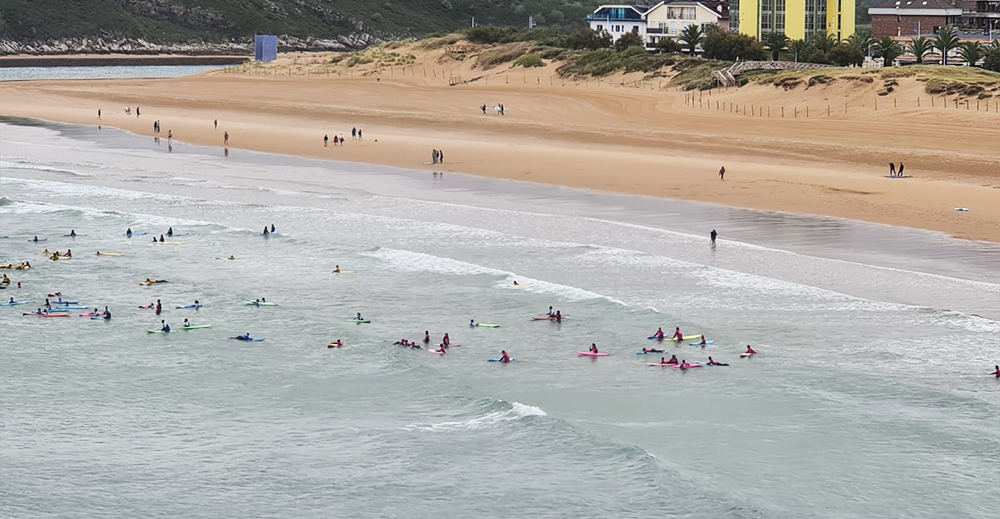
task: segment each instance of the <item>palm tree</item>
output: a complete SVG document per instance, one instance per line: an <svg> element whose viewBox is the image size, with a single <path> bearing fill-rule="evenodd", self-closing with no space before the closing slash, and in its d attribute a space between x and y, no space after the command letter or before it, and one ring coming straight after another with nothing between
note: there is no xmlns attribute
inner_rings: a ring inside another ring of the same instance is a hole
<svg viewBox="0 0 1000 519"><path fill-rule="evenodd" d="M884 66L892 66L893 62L902 52L899 44L894 41L891 37L883 37L875 42L878 53L884 60Z"/></svg>
<svg viewBox="0 0 1000 519"><path fill-rule="evenodd" d="M869 47L874 41L871 35L871 31L869 30L865 31L859 30L848 38L848 44L864 53L867 53Z"/></svg>
<svg viewBox="0 0 1000 519"><path fill-rule="evenodd" d="M704 39L704 34L702 31L700 26L695 24L688 24L681 32L678 38L688 46L690 55L695 56L696 48Z"/></svg>
<svg viewBox="0 0 1000 519"><path fill-rule="evenodd" d="M933 47L932 41L922 36L921 37L913 38L910 43L909 48L910 52L915 56L917 64L922 64L924 55L926 55Z"/></svg>
<svg viewBox="0 0 1000 519"><path fill-rule="evenodd" d="M788 43L788 49L792 54L795 62L798 62L800 58L803 58L807 56L812 47L810 43L802 39L792 40Z"/></svg>
<svg viewBox="0 0 1000 519"><path fill-rule="evenodd" d="M946 27L941 29L933 41L933 47L942 53L942 64L947 65L948 53L952 50L957 47L959 43L959 39L954 29L950 27Z"/></svg>
<svg viewBox="0 0 1000 519"><path fill-rule="evenodd" d="M789 39L784 32L770 32L765 35L762 42L766 48L770 49L772 56L772 61L777 61L781 51L786 49Z"/></svg>
<svg viewBox="0 0 1000 519"><path fill-rule="evenodd" d="M825 54L828 53L839 43L835 37L820 33L816 33L810 41L810 42L814 48Z"/></svg>
<svg viewBox="0 0 1000 519"><path fill-rule="evenodd" d="M967 63L969 67L974 66L978 61L984 57L986 49L980 42L964 42L959 47L959 54Z"/></svg>

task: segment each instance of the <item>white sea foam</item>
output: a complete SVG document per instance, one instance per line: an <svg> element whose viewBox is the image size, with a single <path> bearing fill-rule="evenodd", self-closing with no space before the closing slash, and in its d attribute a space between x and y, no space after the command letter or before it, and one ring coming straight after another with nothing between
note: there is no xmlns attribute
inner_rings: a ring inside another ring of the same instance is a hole
<svg viewBox="0 0 1000 519"><path fill-rule="evenodd" d="M497 288L511 288L515 279L524 291L558 296L570 301L601 299L624 306L629 306L624 302L609 296L574 287L519 275L513 272L483 266L454 259L418 252L386 248L362 254L363 255L381 260L390 265L392 269L415 273L431 273L469 276L474 275L489 275L503 277L495 283Z"/></svg>
<svg viewBox="0 0 1000 519"><path fill-rule="evenodd" d="M516 402L512 402L509 409L489 412L485 415L464 420L458 420L433 423L415 423L402 426L402 430L433 432L448 432L478 430L496 427L506 423L514 422L523 418L537 416L547 416L546 412L538 407Z"/></svg>
<svg viewBox="0 0 1000 519"><path fill-rule="evenodd" d="M26 162L4 160L0 160L0 170L9 170L13 169L30 170L42 171L69 174L81 177L90 177L91 175L82 171L55 167L51 166L42 165Z"/></svg>

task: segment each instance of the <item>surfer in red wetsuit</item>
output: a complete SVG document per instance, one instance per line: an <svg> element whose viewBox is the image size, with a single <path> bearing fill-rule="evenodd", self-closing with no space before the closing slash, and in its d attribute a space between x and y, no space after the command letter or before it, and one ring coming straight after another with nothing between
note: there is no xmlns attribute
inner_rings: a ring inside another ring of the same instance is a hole
<svg viewBox="0 0 1000 519"><path fill-rule="evenodd" d="M657 332L653 336L658 340L663 340L664 336L664 332L663 332L662 328L658 328Z"/></svg>
<svg viewBox="0 0 1000 519"><path fill-rule="evenodd" d="M664 363L667 364L671 364L675 365L679 364L679 362L676 356L677 355L672 355L671 359L670 359Z"/></svg>
<svg viewBox="0 0 1000 519"><path fill-rule="evenodd" d="M680 330L679 327L675 327L675 332L671 339L673 339L679 342L684 340L683 339L683 335Z"/></svg>
<svg viewBox="0 0 1000 519"><path fill-rule="evenodd" d="M747 351L744 353L749 354L755 354L757 353L755 350L754 351L750 345L747 345Z"/></svg>
<svg viewBox="0 0 1000 519"><path fill-rule="evenodd" d="M500 360L501 363L507 363L511 362L511 360L508 354L504 349L502 353Z"/></svg>
<svg viewBox="0 0 1000 519"><path fill-rule="evenodd" d="M706 364L713 366L728 366L728 364L723 363L719 363L716 361L710 356L708 358L708 363Z"/></svg>
<svg viewBox="0 0 1000 519"><path fill-rule="evenodd" d="M703 348L704 347L708 344L707 343L705 336L703 335L701 339L700 344Z"/></svg>
<svg viewBox="0 0 1000 519"><path fill-rule="evenodd" d="M596 354L599 353L598 349L595 343L592 343L592 344L589 351L592 353Z"/></svg>
<svg viewBox="0 0 1000 519"><path fill-rule="evenodd" d="M995 378L1000 378L1000 365L996 365L998 366L995 366L995 373L994 371Z"/></svg>
<svg viewBox="0 0 1000 519"><path fill-rule="evenodd" d="M450 346L450 339L448 333L445 333L443 338L442 340L442 344L444 344L446 346Z"/></svg>
<svg viewBox="0 0 1000 519"><path fill-rule="evenodd" d="M423 341L425 344L430 342L430 340L429 331L425 331L425 334L424 341Z"/></svg>
<svg viewBox="0 0 1000 519"><path fill-rule="evenodd" d="M561 323L562 320L561 311L557 311L554 317L554 318L556 322Z"/></svg>

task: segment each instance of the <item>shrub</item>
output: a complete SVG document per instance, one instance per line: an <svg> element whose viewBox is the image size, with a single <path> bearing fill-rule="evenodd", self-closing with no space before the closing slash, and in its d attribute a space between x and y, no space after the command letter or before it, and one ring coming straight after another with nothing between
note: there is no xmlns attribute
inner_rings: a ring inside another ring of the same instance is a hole
<svg viewBox="0 0 1000 519"><path fill-rule="evenodd" d="M677 53L681 51L682 45L678 42L671 38L665 37L659 40L655 45L655 49L659 52L664 53Z"/></svg>
<svg viewBox="0 0 1000 519"><path fill-rule="evenodd" d="M536 54L527 54L519 58L514 62L514 66L521 66L525 68L540 67L544 66L544 63L540 57Z"/></svg>
<svg viewBox="0 0 1000 519"><path fill-rule="evenodd" d="M840 43L830 50L828 57L829 61L839 66L861 65L864 59L864 55L862 51L851 45L844 43Z"/></svg>
<svg viewBox="0 0 1000 519"><path fill-rule="evenodd" d="M705 58L725 61L748 60L762 60L766 56L763 46L755 39L746 35L717 32L713 32L702 43Z"/></svg>
<svg viewBox="0 0 1000 519"><path fill-rule="evenodd" d="M501 43L518 31L512 28L505 28L493 26L479 26L469 29L465 32L466 38L471 42L483 44L490 44Z"/></svg>
<svg viewBox="0 0 1000 519"><path fill-rule="evenodd" d="M635 33L629 32L620 37L614 44L615 51L622 52L631 48L644 48L644 42L641 36Z"/></svg>
<svg viewBox="0 0 1000 519"><path fill-rule="evenodd" d="M586 50L593 51L610 48L612 43L612 37L606 32L599 33L588 28L576 32L571 34L565 38L564 43L569 49Z"/></svg>

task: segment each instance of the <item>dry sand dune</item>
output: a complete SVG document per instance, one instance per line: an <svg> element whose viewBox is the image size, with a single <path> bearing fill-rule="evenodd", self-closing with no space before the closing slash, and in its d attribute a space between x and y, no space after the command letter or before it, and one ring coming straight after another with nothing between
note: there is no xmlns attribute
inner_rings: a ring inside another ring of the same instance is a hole
<svg viewBox="0 0 1000 519"><path fill-rule="evenodd" d="M932 109L922 84L911 78L901 78L890 95L877 96L880 85L847 80L789 90L765 85L690 93L667 87L668 77L644 81L641 75L618 75L600 80L562 80L555 76L554 65L526 70L506 65L483 71L471 59L456 62L442 52L401 49L417 56L407 67L342 66L325 64L325 56L292 56L255 74L213 73L196 77L162 80L54 81L0 84L0 114L97 125L96 110L103 109L102 124L149 136L156 119L180 141L221 147L223 131L229 131L231 147L429 170L450 171L587 188L673 197L761 209L828 215L935 230L970 239L1000 241L1000 112L971 108L942 107L940 96ZM888 163L902 160L913 179L887 179ZM348 136L347 146L323 148L322 137L342 133ZM444 165L424 166L435 148L446 152ZM123 116L124 104L142 106L142 119ZM364 142L350 141L352 126L364 130ZM508 115L494 116L493 105L503 102ZM726 181L718 180L719 167L727 168ZM969 207L969 213L955 213L954 207Z"/></svg>

